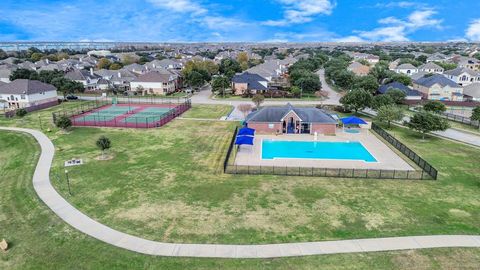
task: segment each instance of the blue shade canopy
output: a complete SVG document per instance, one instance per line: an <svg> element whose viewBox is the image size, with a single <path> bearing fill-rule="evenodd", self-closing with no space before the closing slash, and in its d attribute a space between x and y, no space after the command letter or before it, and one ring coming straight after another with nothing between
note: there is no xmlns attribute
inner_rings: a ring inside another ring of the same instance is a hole
<svg viewBox="0 0 480 270"><path fill-rule="evenodd" d="M240 136L254 136L255 132L255 129L250 129L252 128L244 127L246 128L241 128L238 133L237 135Z"/></svg>
<svg viewBox="0 0 480 270"><path fill-rule="evenodd" d="M368 124L362 119L354 116L350 116L352 117L341 118L342 123L345 124Z"/></svg>
<svg viewBox="0 0 480 270"><path fill-rule="evenodd" d="M236 139L235 144L238 145L253 145L254 137L248 136L237 136Z"/></svg>

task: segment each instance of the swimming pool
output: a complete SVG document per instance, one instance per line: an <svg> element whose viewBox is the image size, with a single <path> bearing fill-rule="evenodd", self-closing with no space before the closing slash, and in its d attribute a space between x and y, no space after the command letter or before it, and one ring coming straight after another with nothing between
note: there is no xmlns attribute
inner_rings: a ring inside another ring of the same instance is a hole
<svg viewBox="0 0 480 270"><path fill-rule="evenodd" d="M377 161L369 151L359 142L322 142L300 141L285 141L263 140L262 143L262 159L290 158L299 159L317 159L340 160L358 160L368 162L375 162Z"/></svg>

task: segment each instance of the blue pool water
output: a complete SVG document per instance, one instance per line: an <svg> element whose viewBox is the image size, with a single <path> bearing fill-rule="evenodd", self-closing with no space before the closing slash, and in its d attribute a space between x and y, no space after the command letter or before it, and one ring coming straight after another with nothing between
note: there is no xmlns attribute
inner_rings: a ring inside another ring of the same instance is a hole
<svg viewBox="0 0 480 270"><path fill-rule="evenodd" d="M262 140L262 159L286 158L305 159L355 160L360 160L368 162L375 162L377 161L365 147L359 142L318 142L296 141L284 141Z"/></svg>

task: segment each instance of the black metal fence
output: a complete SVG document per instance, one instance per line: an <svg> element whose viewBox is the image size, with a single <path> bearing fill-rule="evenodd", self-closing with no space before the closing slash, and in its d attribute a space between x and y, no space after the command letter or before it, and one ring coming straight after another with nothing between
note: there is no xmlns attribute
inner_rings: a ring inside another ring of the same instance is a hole
<svg viewBox="0 0 480 270"><path fill-rule="evenodd" d="M55 100L53 101L41 104L33 105L28 107L22 108L25 109L29 114L29 112L33 112L35 111L44 109L52 107L58 105L58 100ZM18 109L16 110L5 111L5 117L10 118L15 116Z"/></svg>
<svg viewBox="0 0 480 270"><path fill-rule="evenodd" d="M416 180L437 180L437 170L411 150L385 131L376 125L372 123L372 129L386 140L416 163L423 170L392 170L370 169L356 169L334 168L303 167L281 166L264 166L238 165L234 164L234 143L238 130L238 126L234 131L224 162L224 173L231 174L266 175L301 176L341 178L376 179Z"/></svg>
<svg viewBox="0 0 480 270"><path fill-rule="evenodd" d="M442 114L444 118L445 118L452 121L461 123L472 126L478 128L480 128L480 121L471 120L471 118L457 115L456 114L448 113L445 112Z"/></svg>
<svg viewBox="0 0 480 270"><path fill-rule="evenodd" d="M374 131L403 154L411 160L417 165L427 174L434 180L436 180L438 175L438 171L430 164L422 158L412 150L402 143L392 135L390 134L374 123L372 123L372 130Z"/></svg>
<svg viewBox="0 0 480 270"><path fill-rule="evenodd" d="M64 108L61 111L52 113L53 121L55 123L58 117L63 116L69 117L70 118L77 115L93 111L94 110L106 105L111 104L111 101L109 101L105 99L97 99L99 100L94 100L80 103L79 105L74 107Z"/></svg>

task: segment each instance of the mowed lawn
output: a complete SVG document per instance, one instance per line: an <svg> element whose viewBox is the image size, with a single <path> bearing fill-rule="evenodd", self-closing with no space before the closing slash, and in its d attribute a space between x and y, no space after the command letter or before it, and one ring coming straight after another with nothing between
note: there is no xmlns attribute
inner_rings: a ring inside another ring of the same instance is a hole
<svg viewBox="0 0 480 270"><path fill-rule="evenodd" d="M76 128L68 134L52 134L57 149L52 177L55 186L68 200L88 215L116 229L149 239L170 242L247 244L254 243L275 243L392 236L437 234L480 234L480 165L480 150L436 138L430 138L426 141L407 130L397 128L392 132L440 170L439 181L424 181L336 179L301 177L227 175L222 173L222 162L234 127L234 123L182 120L178 119L161 128L148 130ZM102 135L109 137L113 145L111 152L114 158L108 161L95 160L101 154L95 146L95 140ZM69 169L74 196L68 195L64 178L63 161L72 158L82 158L87 164Z"/></svg>
<svg viewBox="0 0 480 270"><path fill-rule="evenodd" d="M71 228L50 211L37 197L32 186L32 175L39 153L39 148L33 138L23 134L0 131L0 170L2 174L0 181L0 238L6 238L10 244L10 249L6 252L0 252L0 269L196 269L390 269L476 269L480 261L480 249L438 249L411 251L384 252L357 254L346 254L275 259L255 260L197 259L187 258L171 258L148 256L124 250L103 243Z"/></svg>
<svg viewBox="0 0 480 270"><path fill-rule="evenodd" d="M226 116L232 111L233 107L229 105L205 105L193 104L191 108L186 112L181 117L188 118L213 119L219 119L222 117Z"/></svg>

